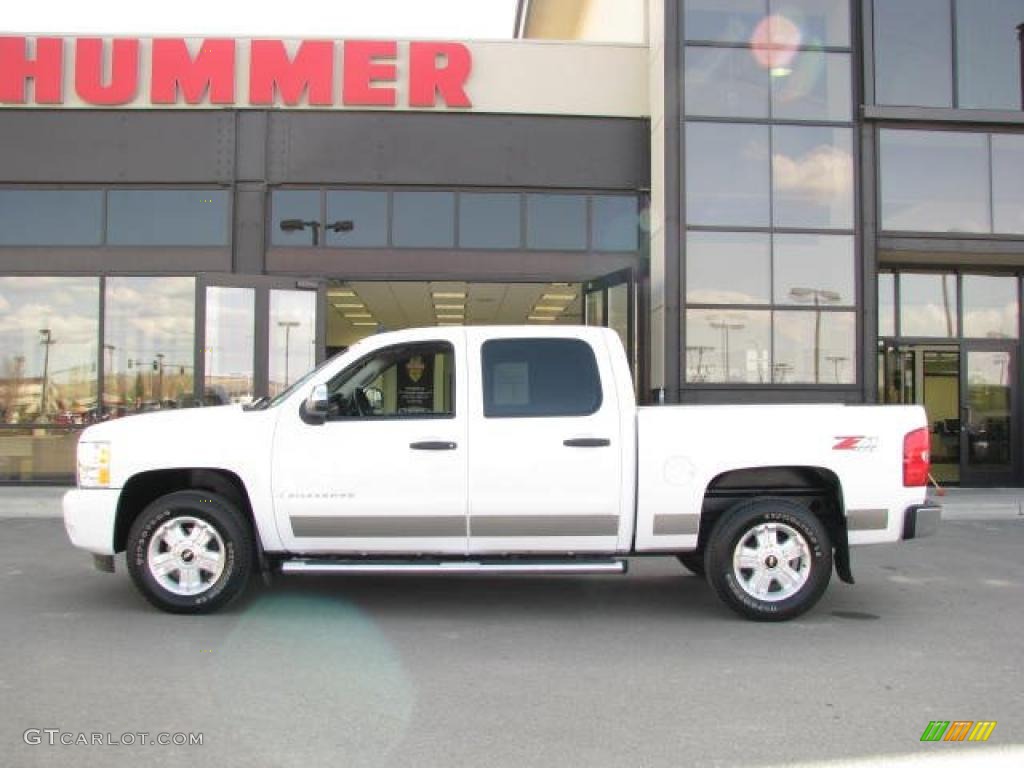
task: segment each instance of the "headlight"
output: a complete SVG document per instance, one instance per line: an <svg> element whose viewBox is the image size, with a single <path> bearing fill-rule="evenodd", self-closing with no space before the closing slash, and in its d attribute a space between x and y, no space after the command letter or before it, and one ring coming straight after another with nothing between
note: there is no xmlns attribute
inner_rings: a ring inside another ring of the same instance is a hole
<svg viewBox="0 0 1024 768"><path fill-rule="evenodd" d="M110 442L81 442L78 446L77 455L78 485L83 488L92 487L108 487L110 483Z"/></svg>

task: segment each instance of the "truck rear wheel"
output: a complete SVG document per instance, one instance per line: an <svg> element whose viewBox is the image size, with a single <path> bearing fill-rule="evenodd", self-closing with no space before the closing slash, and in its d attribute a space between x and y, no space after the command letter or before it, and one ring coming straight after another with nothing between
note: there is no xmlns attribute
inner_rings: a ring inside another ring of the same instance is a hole
<svg viewBox="0 0 1024 768"><path fill-rule="evenodd" d="M253 539L249 523L231 502L218 495L202 491L178 491L159 498L149 504L132 524L127 541L127 566L133 582L147 600L160 609L174 613L203 613L217 610L239 595L246 588L253 566Z"/></svg>
<svg viewBox="0 0 1024 768"><path fill-rule="evenodd" d="M708 580L719 597L731 608L746 618L764 621L781 621L796 617L811 608L821 597L829 582L832 566L832 549L826 528L818 518L805 507L789 499L767 498L737 504L718 520L705 551L705 564Z"/></svg>

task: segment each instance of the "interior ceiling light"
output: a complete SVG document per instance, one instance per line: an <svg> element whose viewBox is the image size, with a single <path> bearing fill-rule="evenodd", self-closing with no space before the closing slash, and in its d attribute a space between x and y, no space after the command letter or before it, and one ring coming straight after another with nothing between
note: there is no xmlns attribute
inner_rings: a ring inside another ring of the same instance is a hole
<svg viewBox="0 0 1024 768"><path fill-rule="evenodd" d="M543 306L539 305L535 306L533 311L538 312L551 312L560 313L565 310L565 306Z"/></svg>
<svg viewBox="0 0 1024 768"><path fill-rule="evenodd" d="M464 320L464 316L461 314L438 314L437 316L438 320Z"/></svg>
<svg viewBox="0 0 1024 768"><path fill-rule="evenodd" d="M336 290L328 291L328 295L332 297L353 298L356 296L355 291L344 289L346 290Z"/></svg>
<svg viewBox="0 0 1024 768"><path fill-rule="evenodd" d="M333 307L340 309L353 309L362 310L366 307L361 303L333 303Z"/></svg>
<svg viewBox="0 0 1024 768"><path fill-rule="evenodd" d="M466 296L466 292L434 292L432 295L434 299L459 299L464 300Z"/></svg>
<svg viewBox="0 0 1024 768"><path fill-rule="evenodd" d="M440 322L439 321L438 326L459 326L463 325L463 323L457 322Z"/></svg>
<svg viewBox="0 0 1024 768"><path fill-rule="evenodd" d="M436 312L437 311L453 310L463 312L465 308L463 304L436 304L434 308Z"/></svg>
<svg viewBox="0 0 1024 768"><path fill-rule="evenodd" d="M553 316L542 316L530 315L527 320L534 321L538 321L553 322L556 318Z"/></svg>
<svg viewBox="0 0 1024 768"><path fill-rule="evenodd" d="M572 301L576 298L575 294L565 294L547 293L542 295L542 300L547 301Z"/></svg>
<svg viewBox="0 0 1024 768"><path fill-rule="evenodd" d="M357 322L353 322L351 325L361 327L377 327L378 324L375 322L368 322L361 321Z"/></svg>
<svg viewBox="0 0 1024 768"><path fill-rule="evenodd" d="M372 318L372 314L367 312L346 312L343 317L349 318L364 319Z"/></svg>

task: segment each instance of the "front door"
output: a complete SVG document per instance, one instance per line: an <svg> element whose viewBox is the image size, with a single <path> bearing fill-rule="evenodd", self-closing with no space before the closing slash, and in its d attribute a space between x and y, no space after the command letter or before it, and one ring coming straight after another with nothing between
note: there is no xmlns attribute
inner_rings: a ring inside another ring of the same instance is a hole
<svg viewBox="0 0 1024 768"><path fill-rule="evenodd" d="M300 409L286 402L274 436L272 479L275 513L284 545L292 552L352 554L401 553L466 554L467 535L467 428L465 366L456 356L454 345L443 337L372 348L328 381L329 412L325 422L304 418Z"/></svg>
<svg viewBox="0 0 1024 768"><path fill-rule="evenodd" d="M324 287L322 283L270 277L202 274L197 285L197 335L199 346L196 377L199 403L206 405L250 402L259 397L277 395L322 359L324 344L323 322L318 312Z"/></svg>
<svg viewBox="0 0 1024 768"><path fill-rule="evenodd" d="M1015 345L1004 342L964 342L961 357L961 413L960 420L961 480L964 485L995 485L1012 483L1015 473L1016 456L1015 441L1016 408L1014 383L1017 376Z"/></svg>

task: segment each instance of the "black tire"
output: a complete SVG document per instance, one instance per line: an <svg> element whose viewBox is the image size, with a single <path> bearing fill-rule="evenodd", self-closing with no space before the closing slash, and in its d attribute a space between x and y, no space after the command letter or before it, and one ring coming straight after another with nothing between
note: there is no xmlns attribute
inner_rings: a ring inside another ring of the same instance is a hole
<svg viewBox="0 0 1024 768"><path fill-rule="evenodd" d="M700 550L690 552L680 553L676 556L680 563L688 570L695 575L702 577L706 575L704 552Z"/></svg>
<svg viewBox="0 0 1024 768"><path fill-rule="evenodd" d="M763 621L782 621L796 617L808 610L820 599L829 582L832 568L832 547L825 525L804 506L784 498L765 498L739 503L720 518L712 531L705 553L705 566L709 583L721 599L736 612L748 619ZM745 568L738 562L734 568L734 554L757 566ZM790 558L795 552L804 554Z"/></svg>
<svg viewBox="0 0 1024 768"><path fill-rule="evenodd" d="M188 614L215 612L240 595L249 583L254 563L254 545L251 525L234 504L221 496L203 491L188 490L170 493L151 502L133 522L128 535L126 550L127 567L133 582L146 599L157 608L171 613ZM194 546L179 538L181 551L171 549L167 542L172 532L177 536L184 534L195 536ZM170 571L158 578L150 562L150 557L162 558ZM220 563L220 568L207 570L199 566L199 562ZM198 537L209 534L209 542L200 545ZM193 571L197 582L189 584ZM178 576L174 576L176 563Z"/></svg>

